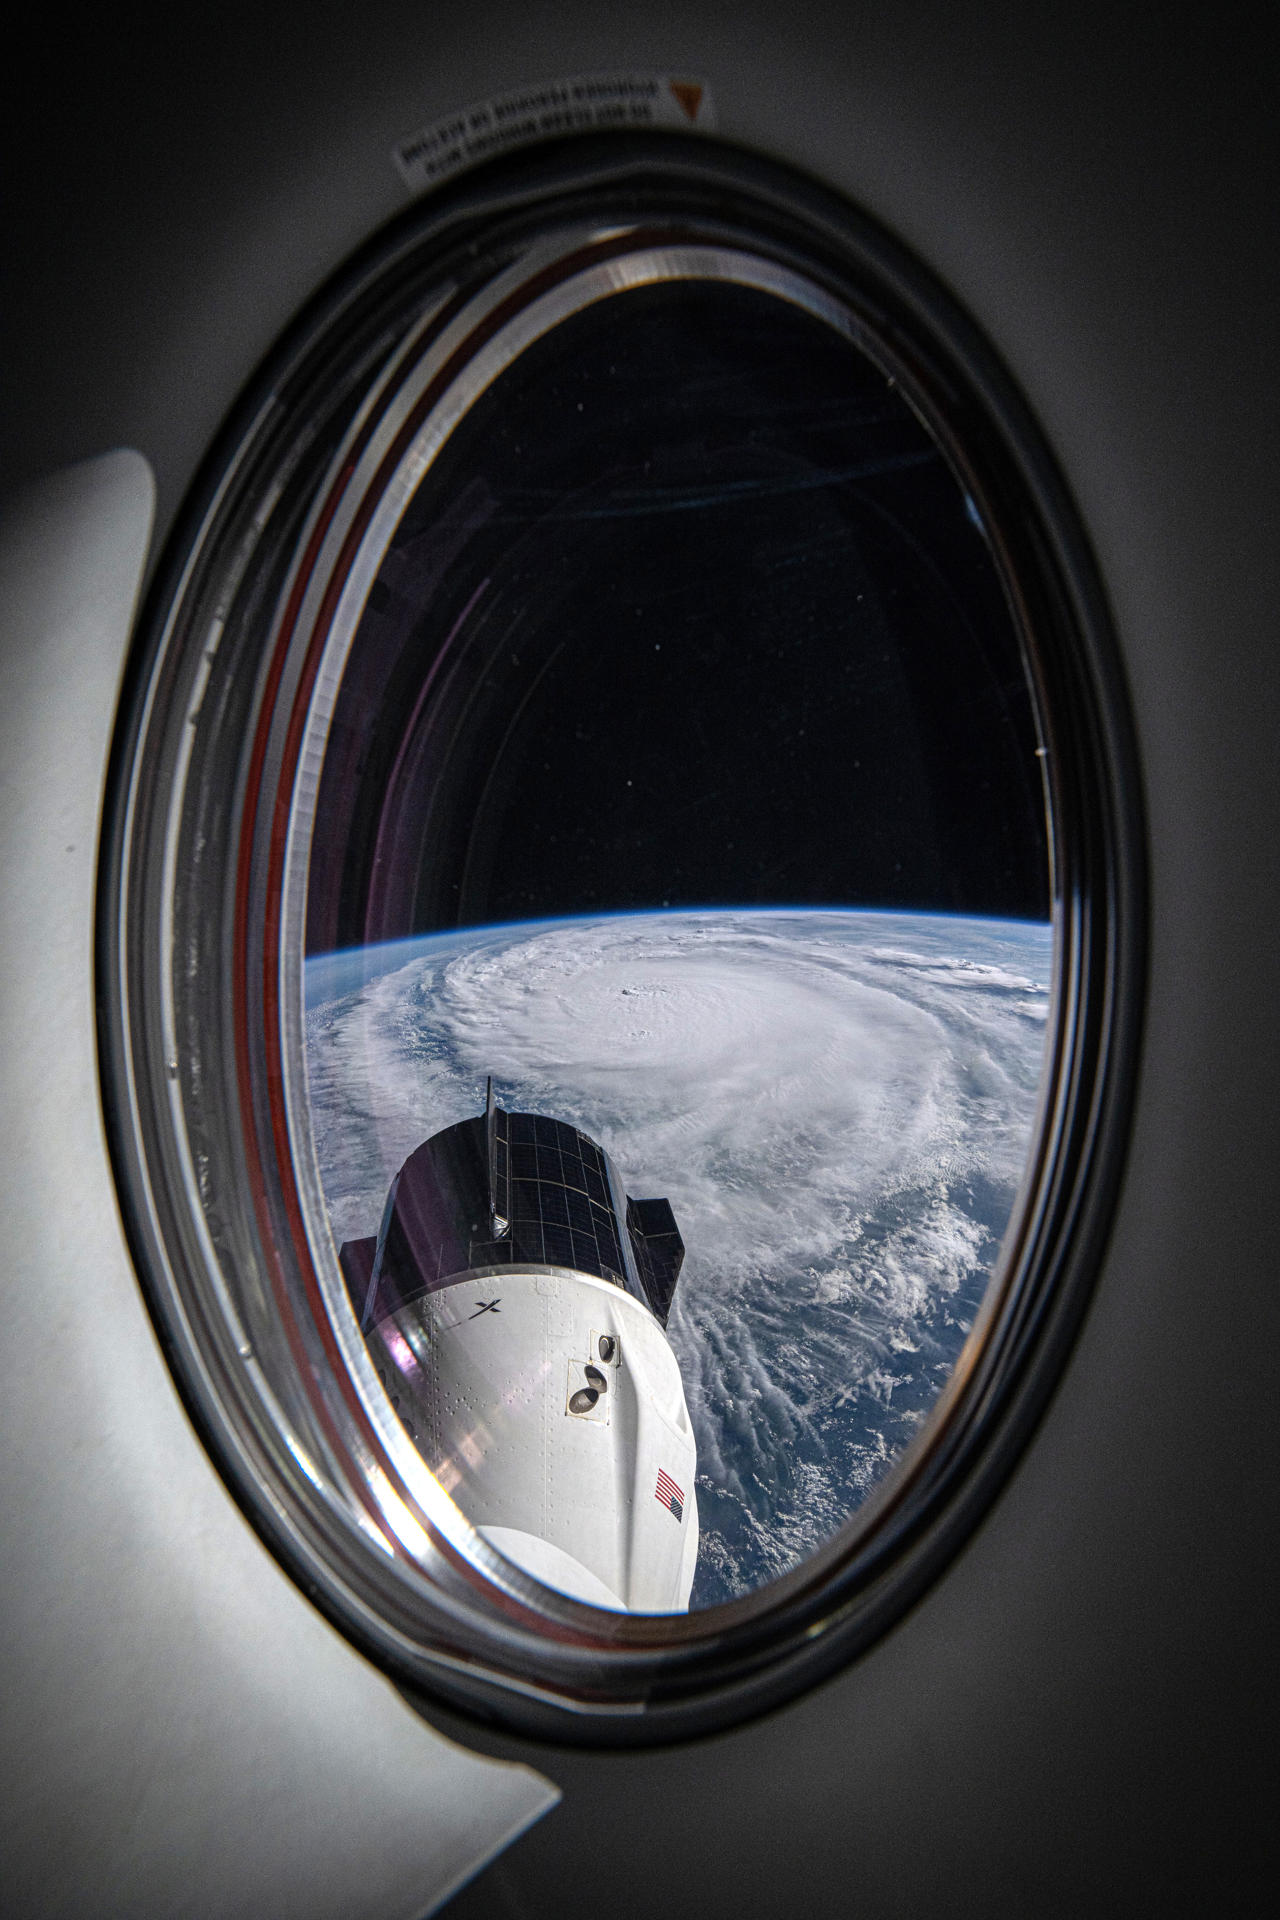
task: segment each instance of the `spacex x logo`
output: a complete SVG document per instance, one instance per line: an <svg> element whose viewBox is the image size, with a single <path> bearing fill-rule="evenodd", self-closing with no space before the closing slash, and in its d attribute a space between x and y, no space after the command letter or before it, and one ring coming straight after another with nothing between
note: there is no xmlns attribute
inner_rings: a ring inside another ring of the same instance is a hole
<svg viewBox="0 0 1280 1920"><path fill-rule="evenodd" d="M684 1493L664 1470L659 1469L657 1477L656 1494L657 1500L672 1512L677 1521L682 1521Z"/></svg>

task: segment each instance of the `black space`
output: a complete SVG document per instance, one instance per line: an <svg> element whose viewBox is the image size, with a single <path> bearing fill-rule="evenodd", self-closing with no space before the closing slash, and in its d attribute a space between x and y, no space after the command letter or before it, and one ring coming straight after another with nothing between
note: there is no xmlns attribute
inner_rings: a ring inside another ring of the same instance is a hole
<svg viewBox="0 0 1280 1920"><path fill-rule="evenodd" d="M876 905L1041 918L1048 913L1048 858L1036 736L1017 637L991 557L956 479L902 395L866 356L826 324L768 294L687 281L620 294L566 322L528 351L471 411L416 495L380 571L340 695L320 796L308 925L312 952L458 925L668 905Z"/></svg>

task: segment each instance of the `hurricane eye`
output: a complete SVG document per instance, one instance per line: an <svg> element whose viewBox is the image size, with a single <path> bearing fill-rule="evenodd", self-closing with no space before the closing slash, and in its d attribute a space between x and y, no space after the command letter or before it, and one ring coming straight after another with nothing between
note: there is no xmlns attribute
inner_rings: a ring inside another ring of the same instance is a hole
<svg viewBox="0 0 1280 1920"><path fill-rule="evenodd" d="M520 1718L633 1707L691 1728L743 1711L733 1664L763 1634L789 1671L888 1622L960 1493L988 1481L992 1436L1035 1400L1088 1278L1069 1238L1109 1192L1099 1124L1133 996L1128 790L1104 633L1069 510L1022 404L970 326L918 267L860 217L788 175L702 147L609 141L427 205L323 299L266 374L219 485L192 511L154 615L118 812L113 956L121 1155L153 1295L227 1470L348 1630L416 1684Z"/></svg>

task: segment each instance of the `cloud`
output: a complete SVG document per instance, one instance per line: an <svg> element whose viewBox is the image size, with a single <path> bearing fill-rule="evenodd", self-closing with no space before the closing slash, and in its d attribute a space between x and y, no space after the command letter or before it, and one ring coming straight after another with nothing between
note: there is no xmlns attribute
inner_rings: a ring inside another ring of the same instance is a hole
<svg viewBox="0 0 1280 1920"><path fill-rule="evenodd" d="M336 1237L374 1232L391 1176L430 1132L478 1110L489 1072L503 1104L566 1118L607 1145L631 1193L669 1196L688 1250L670 1327L697 1436L705 1547L694 1598L726 1597L788 1564L841 1522L917 1427L959 1352L996 1258L1033 1133L1049 997L1051 948L1048 928L912 915L747 912L618 916L425 940L410 963L307 1013L308 1068L315 1143Z"/></svg>

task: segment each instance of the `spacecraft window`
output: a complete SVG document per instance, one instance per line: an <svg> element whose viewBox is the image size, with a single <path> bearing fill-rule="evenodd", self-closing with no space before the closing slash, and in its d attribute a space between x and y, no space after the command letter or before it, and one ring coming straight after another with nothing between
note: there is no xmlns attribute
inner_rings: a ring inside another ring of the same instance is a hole
<svg viewBox="0 0 1280 1920"><path fill-rule="evenodd" d="M624 1740L706 1730L790 1692L882 1631L953 1550L1029 1431L1079 1314L1114 1183L1136 1015L1140 873L1122 699L1085 547L1033 422L971 323L902 248L823 190L748 156L668 137L617 137L502 163L425 201L317 296L229 425L154 593L117 762L104 901L104 1038L115 1149L141 1270L185 1391L219 1461L283 1560L337 1622L411 1688L564 1737Z"/></svg>

